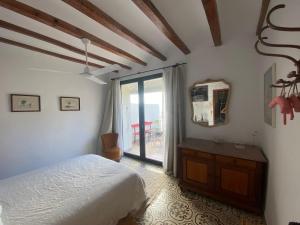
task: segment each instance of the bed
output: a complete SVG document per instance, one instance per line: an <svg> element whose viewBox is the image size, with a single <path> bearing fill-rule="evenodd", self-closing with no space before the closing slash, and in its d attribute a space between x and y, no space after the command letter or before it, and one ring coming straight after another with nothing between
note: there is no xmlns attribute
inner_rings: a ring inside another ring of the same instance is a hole
<svg viewBox="0 0 300 225"><path fill-rule="evenodd" d="M2 220L4 225L113 225L117 224L119 220L131 212L139 209L146 202L146 196L144 188L144 183L141 177L133 171L125 166L96 155L85 155L51 166L0 181L0 204L2 207Z"/></svg>

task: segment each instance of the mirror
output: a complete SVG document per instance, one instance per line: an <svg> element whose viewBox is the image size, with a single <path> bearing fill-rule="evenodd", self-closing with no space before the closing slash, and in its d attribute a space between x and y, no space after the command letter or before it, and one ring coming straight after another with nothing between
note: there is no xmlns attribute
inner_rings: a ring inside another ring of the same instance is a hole
<svg viewBox="0 0 300 225"><path fill-rule="evenodd" d="M191 89L192 109L192 121L206 127L210 127L223 125L228 123L228 112L230 92L230 84L222 80L207 80L202 82L198 82L193 85Z"/></svg>

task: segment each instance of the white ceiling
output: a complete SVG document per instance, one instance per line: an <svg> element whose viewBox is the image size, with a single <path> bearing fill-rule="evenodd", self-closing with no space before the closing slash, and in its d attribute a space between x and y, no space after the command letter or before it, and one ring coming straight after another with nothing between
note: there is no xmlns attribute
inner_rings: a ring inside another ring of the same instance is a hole
<svg viewBox="0 0 300 225"><path fill-rule="evenodd" d="M210 31L202 4L201 0L153 0L154 5L156 6L183 41L184 41L191 51L200 44L214 47L213 44ZM168 58L176 56L184 58L184 54L158 30L156 26L133 4L131 0L89 0L94 4L100 8L120 23L136 34ZM128 52L146 62L154 62L161 63L161 61L123 38L119 36L60 0L19 0L24 3L48 13L93 34L115 46ZM223 43L237 35L245 34L254 35L259 13L261 0L219 0L218 5L219 17L221 25L222 37ZM0 19L48 36L59 40L79 48L83 48L81 41L74 37L43 24L4 8L0 7ZM17 33L0 28L0 36L55 52L74 57L84 60L84 56L69 51L51 44ZM32 67L38 67L41 65L34 65L34 57L44 57L48 60L53 60L47 69L54 69L50 67L57 64L55 62L65 60L46 56L6 44L0 43L0 55L8 53L13 54L27 55L24 59L32 62ZM134 68L140 66L112 53L95 46L90 46L89 51L99 55L130 66ZM107 64L90 58L91 62L97 63L105 66ZM79 66L75 66L66 70L72 71ZM69 66L76 63L65 63Z"/></svg>

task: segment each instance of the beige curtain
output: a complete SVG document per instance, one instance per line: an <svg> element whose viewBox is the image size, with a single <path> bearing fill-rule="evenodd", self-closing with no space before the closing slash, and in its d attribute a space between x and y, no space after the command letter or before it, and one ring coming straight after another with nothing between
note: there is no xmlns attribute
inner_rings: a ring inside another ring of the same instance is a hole
<svg viewBox="0 0 300 225"><path fill-rule="evenodd" d="M100 135L107 133L109 133L114 132L119 134L118 143L119 147L123 150L122 128L121 98L120 80L113 80L110 84L109 89L107 93L105 106L104 113L101 125L100 131Z"/></svg>
<svg viewBox="0 0 300 225"><path fill-rule="evenodd" d="M184 79L186 75L186 70L185 65L180 65L165 69L163 74L165 89L165 109L166 113L165 136L165 152L163 166L166 173L172 174L177 177L177 145L182 142L185 135L185 116L184 93Z"/></svg>

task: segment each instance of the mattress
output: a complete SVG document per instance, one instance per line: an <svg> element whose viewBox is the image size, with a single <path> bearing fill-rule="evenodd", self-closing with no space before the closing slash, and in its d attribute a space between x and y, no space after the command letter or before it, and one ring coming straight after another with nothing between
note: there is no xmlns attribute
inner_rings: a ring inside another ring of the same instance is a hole
<svg viewBox="0 0 300 225"><path fill-rule="evenodd" d="M137 173L123 165L106 159L96 155L85 155L51 166L0 181L0 204L2 207L2 221L4 225L115 225L122 218L132 211L137 210L142 206L146 199L143 179Z"/></svg>

